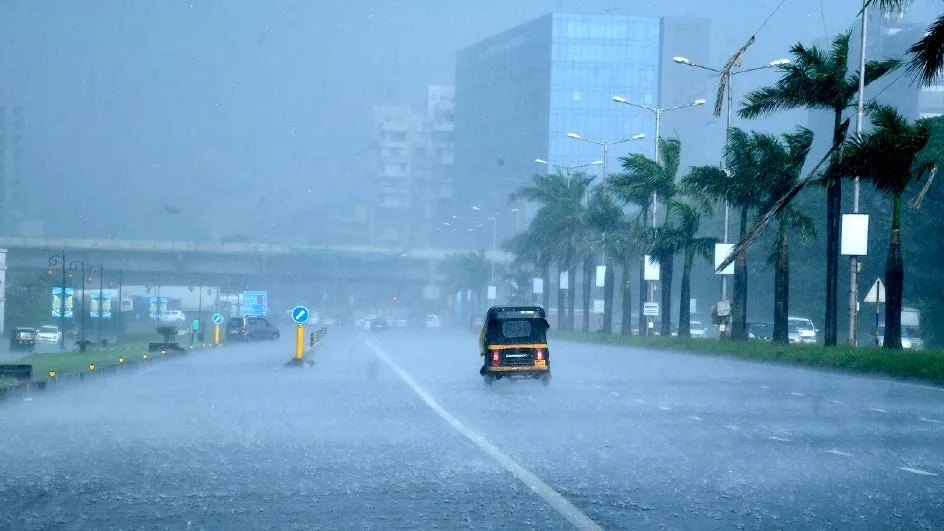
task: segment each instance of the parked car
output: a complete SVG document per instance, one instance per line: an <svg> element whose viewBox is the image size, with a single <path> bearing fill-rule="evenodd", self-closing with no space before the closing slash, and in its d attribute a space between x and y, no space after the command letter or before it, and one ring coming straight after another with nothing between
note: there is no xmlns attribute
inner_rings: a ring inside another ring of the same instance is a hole
<svg viewBox="0 0 944 531"><path fill-rule="evenodd" d="M387 320L382 318L376 318L369 321L369 327L370 331L389 331L389 324Z"/></svg>
<svg viewBox="0 0 944 531"><path fill-rule="evenodd" d="M798 342L812 344L817 343L818 337L817 338L818 331L811 320L807 318L790 316L788 319L789 324L795 326L799 330L800 338Z"/></svg>

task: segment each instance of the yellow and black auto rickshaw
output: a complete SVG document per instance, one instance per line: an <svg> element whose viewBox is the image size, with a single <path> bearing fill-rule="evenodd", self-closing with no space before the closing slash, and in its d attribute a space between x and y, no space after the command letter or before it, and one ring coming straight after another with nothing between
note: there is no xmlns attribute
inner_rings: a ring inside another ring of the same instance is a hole
<svg viewBox="0 0 944 531"><path fill-rule="evenodd" d="M551 376L547 332L549 328L544 309L539 306L496 306L489 309L485 317L480 333L480 353L483 358L483 365L480 372L488 386L496 380L506 378L515 378L538 379L546 386L550 385Z"/></svg>
<svg viewBox="0 0 944 531"><path fill-rule="evenodd" d="M35 329L26 327L17 327L11 332L10 341L10 351L22 351L33 352L35 349L37 333Z"/></svg>

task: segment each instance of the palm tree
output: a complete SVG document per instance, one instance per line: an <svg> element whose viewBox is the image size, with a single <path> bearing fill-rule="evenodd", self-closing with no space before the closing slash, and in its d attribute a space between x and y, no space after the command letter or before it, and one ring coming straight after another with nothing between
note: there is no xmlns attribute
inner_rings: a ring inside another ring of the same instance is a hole
<svg viewBox="0 0 944 531"><path fill-rule="evenodd" d="M660 268L661 298L662 303L660 308L661 318L660 332L663 337L669 336L671 332L671 290L674 272L674 259L680 248L679 237L677 229L672 222L670 209L668 209L666 222L658 228L649 228L648 236L650 252L654 259L658 261Z"/></svg>
<svg viewBox="0 0 944 531"><path fill-rule="evenodd" d="M477 304L482 300L481 297L489 282L491 271L491 263L483 251L457 254L450 254L445 257L443 265L443 271L446 277L447 284L454 290L468 290L472 292L474 300L469 302ZM483 308L473 308L470 303L470 312L480 310Z"/></svg>
<svg viewBox="0 0 944 531"><path fill-rule="evenodd" d="M944 14L935 20L928 28L924 37L909 48L912 57L908 69L917 74L919 80L925 84L929 84L936 79L944 68ZM885 13L898 13L908 6L912 4L914 0L865 0L863 10L875 3Z"/></svg>
<svg viewBox="0 0 944 531"><path fill-rule="evenodd" d="M681 281L678 332L679 337L690 337L690 328L691 270L696 257L711 260L716 239L711 237L698 237L701 215L709 213L694 206L690 203L676 200L669 203L668 208L670 217L674 222L678 247L683 256L683 267Z"/></svg>
<svg viewBox="0 0 944 531"><path fill-rule="evenodd" d="M901 251L901 207L902 195L910 183L920 179L933 170L935 163L928 161L916 162L916 158L928 142L931 134L931 123L924 118L911 124L893 108L886 106L878 106L872 110L871 115L874 131L852 138L844 148L842 157L836 167L831 169L828 176L831 181L846 175L854 175L871 182L878 191L891 195L893 203L891 232L885 272L886 288L886 307L884 345L885 349L901 349L901 316L904 276L904 266Z"/></svg>
<svg viewBox="0 0 944 531"><path fill-rule="evenodd" d="M651 212L653 195L665 204L674 197L677 191L676 178L680 163L681 145L679 139L665 139L660 137L657 141L659 145L659 160L657 161L640 154L632 154L621 158L623 172L607 176L607 183L616 198L626 204L637 205L640 209L639 222L646 226L652 226ZM646 292L643 288L644 282L644 261L640 255L640 266L639 331L640 335L646 335L647 329L644 323L643 308L646 301ZM647 249L641 249L644 254Z"/></svg>
<svg viewBox="0 0 944 531"><path fill-rule="evenodd" d="M747 232L748 219L761 202L764 191L764 185L759 178L761 173L751 135L738 128L731 128L727 147L724 153L727 171L714 166L693 167L683 180L683 187L691 196L709 198L719 202L726 202L739 211L739 235L742 240ZM746 318L747 314L747 260L746 249L741 249L736 253L732 308L732 323L731 338L738 340L747 340Z"/></svg>
<svg viewBox="0 0 944 531"><path fill-rule="evenodd" d="M608 334L612 333L614 290L613 284L615 277L613 269L614 265L613 256L623 256L625 252L625 238L628 228L622 209L616 203L609 188L604 184L594 188L588 202L587 216L588 234L592 237L594 254L599 253L605 253L604 304L602 332Z"/></svg>
<svg viewBox="0 0 944 531"><path fill-rule="evenodd" d="M850 31L835 37L830 50L826 51L796 43L791 49L792 63L777 66L783 75L775 85L751 91L738 113L742 118L753 118L781 110L800 108L828 109L834 112L833 144L842 141L842 113L857 103L859 72L847 75ZM827 185L826 285L826 303L824 343L828 346L836 346L838 323L837 319L839 246L841 203L841 179L834 179ZM895 59L867 62L864 74L864 84L868 85L900 66L900 61ZM834 163L839 155L834 152Z"/></svg>
<svg viewBox="0 0 944 531"><path fill-rule="evenodd" d="M783 143L775 135L756 133L752 134L752 142L759 157L767 192L759 211L766 212L773 208L776 203L798 185L801 179L801 173L814 139L813 132L803 127L798 127L795 133L782 135ZM774 320L773 341L785 343L789 341L788 327L789 307L789 231L796 231L804 243L809 244L815 236L815 226L812 219L791 205L787 205L775 215L778 225L774 242L768 257L768 262L775 265L774 292Z"/></svg>
<svg viewBox="0 0 944 531"><path fill-rule="evenodd" d="M592 178L581 172L566 174L559 171L552 174L538 174L534 176L530 185L523 186L510 195L513 200L523 199L540 205L528 231L546 244L545 251L550 253L556 260L559 272L568 271L569 295L568 316L564 320L564 290L558 290L558 327L562 329L573 329L574 290L577 265L579 259L578 248L586 217L583 201Z"/></svg>

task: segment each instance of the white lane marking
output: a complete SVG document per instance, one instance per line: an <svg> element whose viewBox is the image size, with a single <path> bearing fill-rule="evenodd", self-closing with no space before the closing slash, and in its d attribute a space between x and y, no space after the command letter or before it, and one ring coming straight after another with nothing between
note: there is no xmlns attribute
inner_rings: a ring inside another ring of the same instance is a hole
<svg viewBox="0 0 944 531"><path fill-rule="evenodd" d="M646 404L646 401L641 399L636 398L635 401L638 404Z"/></svg>
<svg viewBox="0 0 944 531"><path fill-rule="evenodd" d="M760 388L764 390L770 390L771 388L769 386L761 385Z"/></svg>
<svg viewBox="0 0 944 531"><path fill-rule="evenodd" d="M768 439L777 441L786 442L790 442L790 439L776 436L769 436Z"/></svg>
<svg viewBox="0 0 944 531"><path fill-rule="evenodd" d="M790 393L792 396L801 397L806 396L802 393L792 392Z"/></svg>
<svg viewBox="0 0 944 531"><path fill-rule="evenodd" d="M871 411L882 413L888 413L888 410L883 409L879 408L870 408Z"/></svg>
<svg viewBox="0 0 944 531"><path fill-rule="evenodd" d="M737 430L741 429L737 426L728 424L730 425L724 425L725 428L733 430Z"/></svg>
<svg viewBox="0 0 944 531"><path fill-rule="evenodd" d="M851 456L851 454L835 449L829 449L831 450L827 450L824 452L840 456Z"/></svg>
<svg viewBox="0 0 944 531"><path fill-rule="evenodd" d="M658 409L665 411L671 411L671 408L666 406L658 406Z"/></svg>
<svg viewBox="0 0 944 531"><path fill-rule="evenodd" d="M612 391L609 393L613 396L619 397L621 395L618 392Z"/></svg>
<svg viewBox="0 0 944 531"><path fill-rule="evenodd" d="M704 420L702 418L698 416L692 415L687 417L693 420L700 421Z"/></svg>
<svg viewBox="0 0 944 531"><path fill-rule="evenodd" d="M839 400L831 400L832 403L841 405L845 403Z"/></svg>
<svg viewBox="0 0 944 531"><path fill-rule="evenodd" d="M534 474L523 467L485 438L463 424L441 406L404 371L392 361L384 351L365 338L364 343L400 377L425 404L459 433L464 436L543 499L553 508L577 528L583 530L604 530L560 494Z"/></svg>
<svg viewBox="0 0 944 531"><path fill-rule="evenodd" d="M898 467L898 469L907 472L918 475L929 476L937 476L937 474L925 470L909 467Z"/></svg>
<svg viewBox="0 0 944 531"><path fill-rule="evenodd" d="M940 420L933 419L922 417L919 419L922 421L938 424L940 424L944 423Z"/></svg>

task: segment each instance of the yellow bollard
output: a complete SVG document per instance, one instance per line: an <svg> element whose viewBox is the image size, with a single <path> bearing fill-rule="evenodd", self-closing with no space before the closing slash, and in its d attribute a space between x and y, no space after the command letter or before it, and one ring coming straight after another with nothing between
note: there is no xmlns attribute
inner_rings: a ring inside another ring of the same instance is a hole
<svg viewBox="0 0 944 531"><path fill-rule="evenodd" d="M119 364L123 364L125 362L125 358L120 356L118 360Z"/></svg>
<svg viewBox="0 0 944 531"><path fill-rule="evenodd" d="M50 378L55 378L56 376L56 371L54 370L50 370L49 369L48 374Z"/></svg>
<svg viewBox="0 0 944 531"><path fill-rule="evenodd" d="M94 372L95 368L95 365L92 363L90 363L88 367L89 367L89 371Z"/></svg>
<svg viewBox="0 0 944 531"><path fill-rule="evenodd" d="M296 347L295 358L299 360L303 359L304 351L304 325L298 324L296 328Z"/></svg>
<svg viewBox="0 0 944 531"><path fill-rule="evenodd" d="M220 340L220 325L215 325L214 338L215 344L219 346Z"/></svg>

